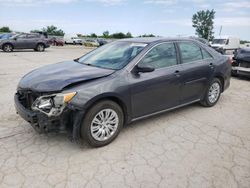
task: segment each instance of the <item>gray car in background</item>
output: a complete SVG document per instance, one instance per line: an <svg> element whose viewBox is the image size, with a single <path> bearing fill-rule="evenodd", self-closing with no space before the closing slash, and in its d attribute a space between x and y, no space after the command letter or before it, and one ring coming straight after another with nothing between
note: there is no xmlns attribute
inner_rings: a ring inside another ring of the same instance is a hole
<svg viewBox="0 0 250 188"><path fill-rule="evenodd" d="M33 33L29 34L24 33L22 34L15 35L8 39L2 40L0 40L0 49L1 49L5 52L11 52L15 49L33 49L36 51L41 51L39 52L46 50L44 49L49 47L49 45L48 40L42 35L37 33Z"/></svg>

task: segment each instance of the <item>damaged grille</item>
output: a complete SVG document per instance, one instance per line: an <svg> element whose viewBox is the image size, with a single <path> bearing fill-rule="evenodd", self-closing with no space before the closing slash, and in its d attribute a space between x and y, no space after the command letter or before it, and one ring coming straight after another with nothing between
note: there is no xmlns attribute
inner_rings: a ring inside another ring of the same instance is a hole
<svg viewBox="0 0 250 188"><path fill-rule="evenodd" d="M33 91L27 91L21 90L17 92L19 97L19 100L24 107L28 109L31 109L31 106L36 99L36 98L40 96L39 94L35 93L31 92Z"/></svg>

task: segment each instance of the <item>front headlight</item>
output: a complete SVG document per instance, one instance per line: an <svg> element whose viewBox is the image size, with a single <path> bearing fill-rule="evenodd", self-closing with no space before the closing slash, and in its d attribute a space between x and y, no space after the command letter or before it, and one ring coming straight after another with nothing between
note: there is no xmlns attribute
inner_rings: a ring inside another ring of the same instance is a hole
<svg viewBox="0 0 250 188"><path fill-rule="evenodd" d="M32 105L32 110L39 111L49 116L56 116L60 115L67 104L76 94L76 92L72 92L68 93L62 93L49 95L43 96L37 98Z"/></svg>
<svg viewBox="0 0 250 188"><path fill-rule="evenodd" d="M58 103L58 105L62 104L67 103L76 95L76 92L73 92L69 93L62 93L55 95L54 99L54 103L57 105Z"/></svg>

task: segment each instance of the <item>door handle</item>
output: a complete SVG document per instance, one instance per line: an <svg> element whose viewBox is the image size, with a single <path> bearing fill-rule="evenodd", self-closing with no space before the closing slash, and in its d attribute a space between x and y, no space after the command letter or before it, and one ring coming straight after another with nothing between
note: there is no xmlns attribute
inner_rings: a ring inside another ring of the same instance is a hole
<svg viewBox="0 0 250 188"><path fill-rule="evenodd" d="M180 77L180 71L178 70L177 69L174 73L175 76Z"/></svg>
<svg viewBox="0 0 250 188"><path fill-rule="evenodd" d="M212 70L214 67L213 63L210 63L209 66Z"/></svg>

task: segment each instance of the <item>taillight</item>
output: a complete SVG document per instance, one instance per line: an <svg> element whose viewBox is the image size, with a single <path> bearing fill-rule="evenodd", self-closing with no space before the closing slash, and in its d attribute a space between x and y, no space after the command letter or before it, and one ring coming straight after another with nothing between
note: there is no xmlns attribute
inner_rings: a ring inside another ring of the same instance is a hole
<svg viewBox="0 0 250 188"><path fill-rule="evenodd" d="M233 58L231 57L228 58L228 63L231 64L233 63Z"/></svg>

